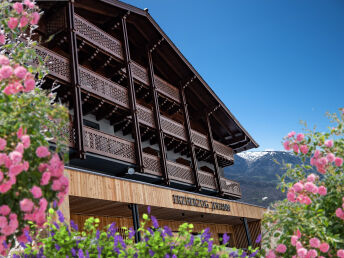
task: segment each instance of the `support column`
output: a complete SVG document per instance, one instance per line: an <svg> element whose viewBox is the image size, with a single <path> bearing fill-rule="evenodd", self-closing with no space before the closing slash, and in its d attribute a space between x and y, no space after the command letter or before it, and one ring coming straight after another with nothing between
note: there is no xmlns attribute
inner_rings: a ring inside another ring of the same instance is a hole
<svg viewBox="0 0 344 258"><path fill-rule="evenodd" d="M166 150L164 142L164 136L161 125L160 112L159 104L158 99L158 95L156 89L154 73L154 68L152 58L152 54L150 50L147 51L149 66L148 64L149 75L151 87L151 91L153 98L154 115L156 130L157 130L158 138L160 153L160 162L162 173L164 177L164 180L167 185L170 185L169 174L168 176L166 157Z"/></svg>
<svg viewBox="0 0 344 258"><path fill-rule="evenodd" d="M75 146L77 150L80 159L85 159L84 140L82 110L81 93L79 71L78 66L78 61L77 40L75 32L74 19L74 1L70 0L67 5L67 18L68 22L67 22L69 37L70 66L71 76L71 82L73 90L74 108L74 126L76 138L76 144Z"/></svg>
<svg viewBox="0 0 344 258"><path fill-rule="evenodd" d="M137 115L137 109L135 91L133 78L132 76L131 61L128 36L126 21L126 16L122 18L122 27L123 37L124 53L126 66L126 70L128 81L128 87L129 101L134 129L133 132L134 134L135 144L136 162L139 172L143 172L144 165L143 164L142 149L141 136L138 118Z"/></svg>
<svg viewBox="0 0 344 258"><path fill-rule="evenodd" d="M135 231L135 242L137 243L141 241L141 235L139 231L138 233L139 226L140 228L139 216L138 205L136 204L130 204L129 207L132 211L133 222L133 226Z"/></svg>
<svg viewBox="0 0 344 258"><path fill-rule="evenodd" d="M193 144L191 129L189 117L184 88L181 84L180 89L180 93L184 117L186 133L187 133L188 146L191 153L192 170L194 175L196 190L199 191L201 190L201 187L198 175L198 167L197 160L194 148L194 142Z"/></svg>
<svg viewBox="0 0 344 258"><path fill-rule="evenodd" d="M252 246L251 238L249 229L247 221L248 220L244 217L240 219L243 221L243 222L245 230L246 238L247 238L248 246Z"/></svg>
<svg viewBox="0 0 344 258"><path fill-rule="evenodd" d="M214 162L214 174L216 181L218 189L219 194L222 195L223 195L222 185L221 183L221 179L219 171L219 167L217 157L214 146L214 141L213 137L211 124L210 119L210 114L206 114L206 123L208 131L208 140L210 147L210 151L211 151Z"/></svg>

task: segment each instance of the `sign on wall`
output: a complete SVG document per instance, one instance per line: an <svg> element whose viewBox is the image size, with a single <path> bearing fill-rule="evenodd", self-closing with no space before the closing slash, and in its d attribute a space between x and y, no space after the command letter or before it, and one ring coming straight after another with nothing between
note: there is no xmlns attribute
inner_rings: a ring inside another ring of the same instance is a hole
<svg viewBox="0 0 344 258"><path fill-rule="evenodd" d="M173 201L174 204L178 204L181 205L198 207L205 208L213 210L231 211L230 210L230 205L228 204L215 202L213 201L209 201L196 198L192 198L183 196L176 195L172 195Z"/></svg>

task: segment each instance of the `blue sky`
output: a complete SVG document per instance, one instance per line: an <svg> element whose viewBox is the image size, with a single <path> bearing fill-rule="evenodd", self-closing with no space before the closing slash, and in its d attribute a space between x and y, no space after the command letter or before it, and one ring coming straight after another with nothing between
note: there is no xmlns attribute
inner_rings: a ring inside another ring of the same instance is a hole
<svg viewBox="0 0 344 258"><path fill-rule="evenodd" d="M125 0L125 2L141 8L148 8L149 12L171 39L247 130L260 145L259 150L273 149L277 150L282 149L281 140L290 130L301 131L300 120L305 120L310 125L325 130L328 125L325 115L326 111L335 112L344 105L344 1L340 0L201 0L194 1L168 0Z"/></svg>

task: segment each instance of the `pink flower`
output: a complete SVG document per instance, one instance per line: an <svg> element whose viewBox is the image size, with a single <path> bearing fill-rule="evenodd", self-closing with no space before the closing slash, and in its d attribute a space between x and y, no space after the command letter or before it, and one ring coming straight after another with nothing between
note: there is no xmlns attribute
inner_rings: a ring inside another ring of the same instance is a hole
<svg viewBox="0 0 344 258"><path fill-rule="evenodd" d="M339 167L342 166L343 162L343 159L339 157L336 157L335 160L335 165Z"/></svg>
<svg viewBox="0 0 344 258"><path fill-rule="evenodd" d="M300 148L301 153L306 154L308 153L308 146L306 145L301 145Z"/></svg>
<svg viewBox="0 0 344 258"><path fill-rule="evenodd" d="M10 63L9 59L5 56L4 55L0 55L0 65L9 65Z"/></svg>
<svg viewBox="0 0 344 258"><path fill-rule="evenodd" d="M317 149L314 153L314 157L317 159L320 155L320 151L318 150Z"/></svg>
<svg viewBox="0 0 344 258"><path fill-rule="evenodd" d="M40 208L39 206L39 211L41 212L45 212L45 211L47 208L48 203L46 199L45 198L41 198L39 202Z"/></svg>
<svg viewBox="0 0 344 258"><path fill-rule="evenodd" d="M337 217L343 219L344 219L344 211L340 208L336 209L336 213L335 211Z"/></svg>
<svg viewBox="0 0 344 258"><path fill-rule="evenodd" d="M303 140L304 138L304 134L301 133L297 135L296 140L299 142Z"/></svg>
<svg viewBox="0 0 344 258"><path fill-rule="evenodd" d="M12 176L16 176L20 174L24 169L24 168L23 164L18 164L10 166L9 171L9 175Z"/></svg>
<svg viewBox="0 0 344 258"><path fill-rule="evenodd" d="M20 20L19 27L21 28L25 27L28 23L28 18L26 16L22 16Z"/></svg>
<svg viewBox="0 0 344 258"><path fill-rule="evenodd" d="M33 186L31 190L32 195L33 193L34 198L38 199L39 198L42 196L42 192L40 187L36 186Z"/></svg>
<svg viewBox="0 0 344 258"><path fill-rule="evenodd" d="M1 138L0 139L0 151L4 150L7 144L7 141L5 139Z"/></svg>
<svg viewBox="0 0 344 258"><path fill-rule="evenodd" d="M318 255L316 250L314 249L312 249L308 251L307 256L307 257L312 258L316 258L317 256Z"/></svg>
<svg viewBox="0 0 344 258"><path fill-rule="evenodd" d="M25 80L24 84L25 88L25 92L28 92L34 89L35 85L35 80L31 78L29 78Z"/></svg>
<svg viewBox="0 0 344 258"><path fill-rule="evenodd" d="M296 234L299 240L301 237L301 233L299 229L297 229ZM295 234L295 233L294 232L294 234Z"/></svg>
<svg viewBox="0 0 344 258"><path fill-rule="evenodd" d="M320 186L318 189L318 194L323 196L327 194L327 190L325 186Z"/></svg>
<svg viewBox="0 0 344 258"><path fill-rule="evenodd" d="M4 45L6 41L6 36L4 34L0 33L0 44Z"/></svg>
<svg viewBox="0 0 344 258"><path fill-rule="evenodd" d="M276 256L273 250L270 250L266 256L266 258L276 258Z"/></svg>
<svg viewBox="0 0 344 258"><path fill-rule="evenodd" d="M53 180L52 189L52 190L57 191L59 191L61 189L61 185L62 186L60 181L58 180Z"/></svg>
<svg viewBox="0 0 344 258"><path fill-rule="evenodd" d="M302 191L304 187L303 186L299 181L297 184L296 182L293 186L293 190L294 188L295 192L301 192Z"/></svg>
<svg viewBox="0 0 344 258"><path fill-rule="evenodd" d="M318 248L320 245L320 240L317 238L311 238L309 241L310 246L314 248Z"/></svg>
<svg viewBox="0 0 344 258"><path fill-rule="evenodd" d="M32 15L31 25L32 24L33 25L37 25L40 18L40 16L38 12L34 12Z"/></svg>
<svg viewBox="0 0 344 258"><path fill-rule="evenodd" d="M290 142L288 141L286 141L283 143L285 150L289 151L290 149Z"/></svg>
<svg viewBox="0 0 344 258"><path fill-rule="evenodd" d="M293 144L293 150L296 154L297 153L299 152L299 148L297 144Z"/></svg>
<svg viewBox="0 0 344 258"><path fill-rule="evenodd" d="M18 23L18 19L13 17L9 18L8 24L7 22L9 28L11 29L15 29L17 27Z"/></svg>
<svg viewBox="0 0 344 258"><path fill-rule="evenodd" d="M290 138L294 136L295 136L296 132L295 134L295 131L290 131L292 132L289 132L287 137Z"/></svg>
<svg viewBox="0 0 344 258"><path fill-rule="evenodd" d="M295 194L292 192L288 192L287 197L287 199L291 202L295 202L296 201L295 198Z"/></svg>
<svg viewBox="0 0 344 258"><path fill-rule="evenodd" d="M0 183L1 183L4 177L3 173L0 169Z"/></svg>
<svg viewBox="0 0 344 258"><path fill-rule="evenodd" d="M325 146L329 148L333 147L333 140L326 140L325 142Z"/></svg>
<svg viewBox="0 0 344 258"><path fill-rule="evenodd" d="M25 149L27 149L30 145L30 136L28 135L23 135L21 139L22 142Z"/></svg>
<svg viewBox="0 0 344 258"><path fill-rule="evenodd" d="M46 185L48 184L51 177L51 174L49 172L45 172L42 174L41 183L40 181L41 185Z"/></svg>
<svg viewBox="0 0 344 258"><path fill-rule="evenodd" d="M305 183L304 187L306 191L311 192L313 192L314 188L316 188L316 187L312 182L309 182Z"/></svg>
<svg viewBox="0 0 344 258"><path fill-rule="evenodd" d="M14 164L17 164L21 162L22 158L22 154L20 152L16 151L12 151L9 155L9 157Z"/></svg>
<svg viewBox="0 0 344 258"><path fill-rule="evenodd" d="M307 254L307 250L305 248L301 248L297 250L297 253L300 258L304 258Z"/></svg>
<svg viewBox="0 0 344 258"><path fill-rule="evenodd" d="M308 196L304 196L302 203L307 204L305 205L309 205L313 202L311 200Z"/></svg>
<svg viewBox="0 0 344 258"><path fill-rule="evenodd" d="M332 153L328 153L326 156L326 157L328 161L328 162L332 162L335 161L335 155Z"/></svg>
<svg viewBox="0 0 344 258"><path fill-rule="evenodd" d="M321 243L319 248L321 252L326 253L329 251L329 247L330 247L328 243L324 242L325 243Z"/></svg>
<svg viewBox="0 0 344 258"><path fill-rule="evenodd" d="M316 177L313 173L309 175L308 174L307 181L310 182L314 182L316 178Z"/></svg>
<svg viewBox="0 0 344 258"><path fill-rule="evenodd" d="M18 67L14 69L14 72L15 76L21 79L24 79L27 72L27 69L22 66L18 66Z"/></svg>
<svg viewBox="0 0 344 258"><path fill-rule="evenodd" d="M0 216L0 228L2 228L6 226L7 224L7 218L3 216Z"/></svg>
<svg viewBox="0 0 344 258"><path fill-rule="evenodd" d="M285 253L287 249L285 245L283 244L279 244L276 248L276 250L275 248L276 252L281 253Z"/></svg>
<svg viewBox="0 0 344 258"><path fill-rule="evenodd" d="M29 9L33 9L35 6L35 4L29 0L25 0L24 3Z"/></svg>
<svg viewBox="0 0 344 258"><path fill-rule="evenodd" d="M23 11L23 7L22 3L17 2L13 4L13 8L15 9L18 14L19 14Z"/></svg>
<svg viewBox="0 0 344 258"><path fill-rule="evenodd" d="M294 235L291 237L291 244L292 246L296 246L296 244L298 241L298 237Z"/></svg>
<svg viewBox="0 0 344 258"><path fill-rule="evenodd" d="M6 79L10 77L12 75L13 71L12 67L7 65L5 65L1 67L0 72L0 76L2 79Z"/></svg>
<svg viewBox="0 0 344 258"><path fill-rule="evenodd" d="M337 256L340 258L344 258L344 250L342 249L341 249L337 251Z"/></svg>
<svg viewBox="0 0 344 258"><path fill-rule="evenodd" d="M20 209L24 212L30 212L33 208L33 204L34 206L33 202L29 199L26 198L21 201L20 202Z"/></svg>
<svg viewBox="0 0 344 258"><path fill-rule="evenodd" d="M47 147L43 146L41 146L36 149L36 153L37 157L42 158L46 157L50 155L50 153Z"/></svg>
<svg viewBox="0 0 344 258"><path fill-rule="evenodd" d="M7 205L4 205L0 206L0 214L4 216L8 215L11 211L10 207Z"/></svg>

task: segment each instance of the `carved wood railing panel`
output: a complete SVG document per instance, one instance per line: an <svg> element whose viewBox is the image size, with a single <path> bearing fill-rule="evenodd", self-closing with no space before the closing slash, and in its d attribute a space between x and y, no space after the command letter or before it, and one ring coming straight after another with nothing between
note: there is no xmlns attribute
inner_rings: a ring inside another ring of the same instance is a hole
<svg viewBox="0 0 344 258"><path fill-rule="evenodd" d="M80 16L75 15L75 26L76 34L80 37L86 40L95 46L100 48L113 56L123 60L123 55L121 42L107 33L91 23Z"/></svg>
<svg viewBox="0 0 344 258"><path fill-rule="evenodd" d="M180 164L167 160L167 169L169 176L170 179L178 181L185 183L194 184L194 179L192 171L190 167Z"/></svg>
<svg viewBox="0 0 344 258"><path fill-rule="evenodd" d="M115 83L110 80L95 73L85 68L80 66L79 68L80 76L80 82L81 88L92 93L101 97L117 104L125 108L129 108L128 97L128 93L126 88Z"/></svg>
<svg viewBox="0 0 344 258"><path fill-rule="evenodd" d="M143 106L138 104L137 107L137 113L139 122L153 128L155 128L154 118L152 110L149 109Z"/></svg>
<svg viewBox="0 0 344 258"><path fill-rule="evenodd" d="M240 184L238 182L232 181L228 179L225 178L221 178L221 180L222 190L223 190L225 194L234 195L240 197L241 197L242 194L241 193Z"/></svg>
<svg viewBox="0 0 344 258"><path fill-rule="evenodd" d="M135 164L135 154L134 143L125 140L115 136L104 133L100 131L95 130L88 127L84 127L84 138L85 150L90 152L117 159L131 163Z"/></svg>
<svg viewBox="0 0 344 258"><path fill-rule="evenodd" d="M48 60L45 64L48 69L50 74L55 77L67 82L70 82L71 78L69 60L66 58L60 55L56 54L56 53L45 48L40 46L36 46L36 52L43 60L47 59ZM34 64L38 64L38 60L34 60Z"/></svg>
<svg viewBox="0 0 344 258"><path fill-rule="evenodd" d="M169 97L179 103L180 103L180 99L179 90L175 87L170 84L164 80L157 76L153 76L155 77L155 84L157 88L157 91Z"/></svg>
<svg viewBox="0 0 344 258"><path fill-rule="evenodd" d="M195 145L204 149L209 150L210 150L208 142L208 140L207 136L194 130L191 130L192 134L192 138Z"/></svg>
<svg viewBox="0 0 344 258"><path fill-rule="evenodd" d="M131 62L131 66L132 70L133 78L142 83L149 86L149 79L147 71L145 68L135 62Z"/></svg>
<svg viewBox="0 0 344 258"><path fill-rule="evenodd" d="M161 116L161 126L163 131L168 134L175 137L185 141L187 140L184 126L176 122L175 121L164 116Z"/></svg>
<svg viewBox="0 0 344 258"><path fill-rule="evenodd" d="M207 188L215 190L217 188L216 185L215 179L214 175L208 172L203 171L199 170L198 169L200 184L201 186Z"/></svg>
<svg viewBox="0 0 344 258"><path fill-rule="evenodd" d="M144 172L150 174L152 174L158 176L162 176L162 173L160 163L160 158L156 156L145 153L143 153Z"/></svg>
<svg viewBox="0 0 344 258"><path fill-rule="evenodd" d="M224 158L229 160L234 161L234 157L233 150L229 147L217 141L214 141L214 146L215 152L219 155L223 156Z"/></svg>

